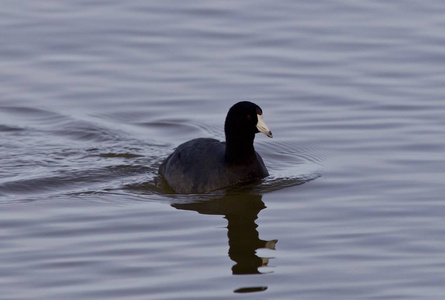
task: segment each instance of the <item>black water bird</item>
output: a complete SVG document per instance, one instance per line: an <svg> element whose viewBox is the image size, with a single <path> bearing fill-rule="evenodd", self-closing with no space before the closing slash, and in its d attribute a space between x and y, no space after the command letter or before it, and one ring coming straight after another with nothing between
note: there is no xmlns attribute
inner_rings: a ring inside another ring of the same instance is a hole
<svg viewBox="0 0 445 300"><path fill-rule="evenodd" d="M165 159L159 168L159 173L176 193L206 193L211 191L236 185L255 182L269 175L261 156L256 152L253 145L255 134L260 132L272 138L272 134L264 122L262 109L252 102L244 101L237 103L231 107L227 115L224 126L226 141L222 142L211 138L202 138L194 139L179 145L173 153Z"/></svg>

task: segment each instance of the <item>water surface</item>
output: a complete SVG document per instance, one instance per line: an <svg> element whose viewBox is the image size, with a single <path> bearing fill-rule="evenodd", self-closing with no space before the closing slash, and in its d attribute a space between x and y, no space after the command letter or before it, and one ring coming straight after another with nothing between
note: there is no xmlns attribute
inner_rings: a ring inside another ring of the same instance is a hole
<svg viewBox="0 0 445 300"><path fill-rule="evenodd" d="M116 3L105 1L4 1L0 15L0 208L0 299L311 299L441 299L445 293L445 221L444 187L445 113L445 54L445 5L440 1L314 1L210 1L136 1ZM224 139L223 122L229 107L239 100L251 100L262 107L266 122L275 135L273 139L257 135L255 145L272 175L257 185L204 195L177 195L169 193L160 183L157 173L158 164L180 143L199 136Z"/></svg>

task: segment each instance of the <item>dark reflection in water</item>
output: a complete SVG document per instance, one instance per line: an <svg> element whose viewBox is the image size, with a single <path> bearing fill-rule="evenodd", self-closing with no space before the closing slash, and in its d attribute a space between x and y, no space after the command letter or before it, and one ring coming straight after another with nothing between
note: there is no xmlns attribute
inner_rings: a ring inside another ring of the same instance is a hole
<svg viewBox="0 0 445 300"><path fill-rule="evenodd" d="M260 211L266 208L261 195L255 194L231 194L222 197L192 202L175 203L171 205L178 209L195 211L201 214L216 215L223 215L228 221L228 228L229 257L236 263L232 268L233 275L252 274L263 274L257 269L268 265L269 258L258 257L256 253L258 249L265 248L275 250L276 240L260 240L257 229L258 225L255 222Z"/></svg>

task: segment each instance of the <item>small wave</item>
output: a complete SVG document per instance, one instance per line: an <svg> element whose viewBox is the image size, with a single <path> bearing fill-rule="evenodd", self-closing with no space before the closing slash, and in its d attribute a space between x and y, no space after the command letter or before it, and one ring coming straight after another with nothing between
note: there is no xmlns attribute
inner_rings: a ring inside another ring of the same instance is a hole
<svg viewBox="0 0 445 300"><path fill-rule="evenodd" d="M258 188L260 191L267 192L298 185L314 180L322 176L324 172L324 162L326 158L325 151L305 145L301 145L293 141L285 141L281 140L273 143L266 143L258 145L257 149L261 154L266 165L269 170L270 176L264 179L262 184Z"/></svg>
<svg viewBox="0 0 445 300"><path fill-rule="evenodd" d="M79 119L60 113L44 109L16 106L4 106L0 108L0 113L4 113L6 121L12 117L13 125L9 124L1 124L0 131L13 131L24 130L31 128L36 131L40 131L47 134L67 137L71 139L86 141L95 141L99 142L108 141L115 141L120 139L117 132L91 122Z"/></svg>
<svg viewBox="0 0 445 300"><path fill-rule="evenodd" d="M4 125L0 125L0 132L13 132L26 131L24 130L26 129L22 128L16 126Z"/></svg>
<svg viewBox="0 0 445 300"><path fill-rule="evenodd" d="M122 138L114 131L96 125L89 122L78 120L69 120L60 126L50 129L51 132L60 136L64 136L72 139L84 141L94 141L98 142L113 141L118 141Z"/></svg>
<svg viewBox="0 0 445 300"><path fill-rule="evenodd" d="M214 126L207 125L202 123L194 122L190 120L184 119L165 119L151 122L138 123L135 125L143 126L143 127L153 131L155 136L162 137L167 136L171 142L175 140L175 137L178 142L174 145L176 146L185 141L190 139L202 137L211 137L219 139L224 139L224 135L221 129Z"/></svg>

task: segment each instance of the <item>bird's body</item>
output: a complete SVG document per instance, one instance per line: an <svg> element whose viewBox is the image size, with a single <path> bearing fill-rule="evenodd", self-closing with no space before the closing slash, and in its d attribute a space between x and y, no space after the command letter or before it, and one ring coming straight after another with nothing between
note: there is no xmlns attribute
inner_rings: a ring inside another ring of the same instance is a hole
<svg viewBox="0 0 445 300"><path fill-rule="evenodd" d="M262 159L255 151L255 156L248 162L242 164L230 163L225 160L226 143L215 139L205 138L199 138L181 144L163 163L159 168L159 172L176 193L205 193L214 190L239 184L253 182L261 179L269 175Z"/></svg>
<svg viewBox="0 0 445 300"><path fill-rule="evenodd" d="M199 138L181 144L161 165L158 173L163 176L170 187L177 193L203 193L239 184L255 182L269 175L261 156L254 150L253 143L255 133L262 132L271 137L273 136L262 120L262 111L258 106L250 102L239 102L230 109L225 124L226 142L221 142L215 139L207 138Z"/></svg>

